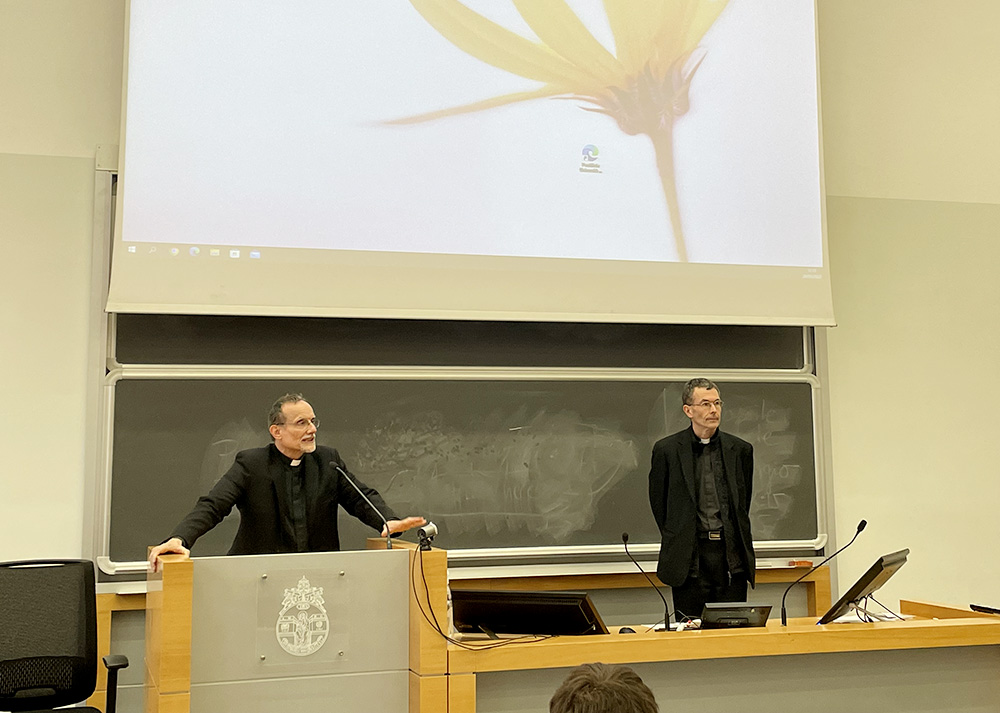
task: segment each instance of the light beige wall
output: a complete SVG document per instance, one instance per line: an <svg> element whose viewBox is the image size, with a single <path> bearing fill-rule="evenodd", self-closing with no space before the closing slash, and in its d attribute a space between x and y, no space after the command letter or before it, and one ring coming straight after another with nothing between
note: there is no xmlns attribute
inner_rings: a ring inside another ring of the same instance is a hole
<svg viewBox="0 0 1000 713"><path fill-rule="evenodd" d="M1000 50L994 33L1000 25L1000 4L992 0L820 0L819 20L829 235L837 327L828 331L835 521L843 543L862 517L869 521L868 529L840 561L840 585L845 588L879 555L905 546L911 549L910 561L879 599L893 606L902 596L962 603L1000 601L1000 569L993 562L999 530L994 515L1000 492L995 441L1000 430L1000 335L1000 281L994 273L1000 259Z"/></svg>
<svg viewBox="0 0 1000 713"><path fill-rule="evenodd" d="M0 0L0 153L58 156L93 157L96 143L117 144L120 122L125 0Z"/></svg>
<svg viewBox="0 0 1000 713"><path fill-rule="evenodd" d="M0 479L0 560L47 556L80 556L83 546L84 496L88 387L94 376L87 371L87 357L95 327L90 309L95 146L118 143L123 36L124 0L0 0L0 341L0 399L6 406L0 413L0 448L8 457Z"/></svg>
<svg viewBox="0 0 1000 713"><path fill-rule="evenodd" d="M1000 25L1000 4L992 0L820 0L820 34L831 258L839 326L829 333L836 522L842 536L863 516L871 522L862 540L841 559L843 585L863 570L877 554L908 545L914 553L883 601L891 603L901 595L961 602L976 599L995 602L1000 576L991 564L997 530L992 517L998 488L991 443L1000 425L997 330L1000 305L990 270L1000 256L1000 147L998 143L1000 55L992 31ZM118 142L124 0L0 0L0 247L2 401L26 407L3 410L0 447L13 458L0 479L0 559L39 555L73 555L81 549L86 344L91 330L84 306L89 294L91 159L96 144ZM970 576L963 568L979 563L985 566Z"/></svg>
<svg viewBox="0 0 1000 713"><path fill-rule="evenodd" d="M0 482L0 560L55 556L80 557L82 538L86 410L88 334L91 328L89 302L94 169L92 159L0 154L0 228L2 235L0 266L0 331L4 345L0 353L0 402L0 447L7 455Z"/></svg>
<svg viewBox="0 0 1000 713"><path fill-rule="evenodd" d="M1000 44L1000 4L994 0L819 0L819 32L827 194L837 195L985 203L1000 203Z"/></svg>

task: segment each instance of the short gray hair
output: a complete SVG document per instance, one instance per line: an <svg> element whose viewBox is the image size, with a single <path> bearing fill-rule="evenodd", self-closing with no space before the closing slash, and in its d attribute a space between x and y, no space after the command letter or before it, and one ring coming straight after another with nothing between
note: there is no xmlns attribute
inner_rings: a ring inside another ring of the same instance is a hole
<svg viewBox="0 0 1000 713"><path fill-rule="evenodd" d="M287 393L275 401L271 407L268 416L268 426L275 425L281 425L285 423L283 411L283 406L288 403L297 403L305 400L301 393Z"/></svg>
<svg viewBox="0 0 1000 713"><path fill-rule="evenodd" d="M591 663L582 665L572 670L569 675L550 700L549 713L659 713L659 709L652 692L633 669L626 666Z"/></svg>
<svg viewBox="0 0 1000 713"><path fill-rule="evenodd" d="M721 391L717 385L709 379L701 378L695 378L688 381L685 385L682 395L682 404L687 405L691 405L691 399L695 389L700 388L708 390L716 390L721 395Z"/></svg>

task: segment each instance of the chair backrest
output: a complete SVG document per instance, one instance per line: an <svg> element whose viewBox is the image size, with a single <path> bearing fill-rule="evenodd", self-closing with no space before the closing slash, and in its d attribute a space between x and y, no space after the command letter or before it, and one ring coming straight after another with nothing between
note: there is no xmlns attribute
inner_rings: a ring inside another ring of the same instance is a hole
<svg viewBox="0 0 1000 713"><path fill-rule="evenodd" d="M56 707L80 702L92 695L96 686L97 659L95 574L93 563L87 560L43 560L0 563L0 711L17 711Z"/></svg>

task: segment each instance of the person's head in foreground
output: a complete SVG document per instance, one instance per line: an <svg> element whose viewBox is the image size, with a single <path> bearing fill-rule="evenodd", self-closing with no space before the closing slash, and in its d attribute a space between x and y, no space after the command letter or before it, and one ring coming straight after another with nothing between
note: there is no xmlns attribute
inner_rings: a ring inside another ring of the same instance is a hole
<svg viewBox="0 0 1000 713"><path fill-rule="evenodd" d="M549 713L658 713L659 709L652 692L632 669L626 666L593 663L582 665L574 669L554 694L549 705Z"/></svg>

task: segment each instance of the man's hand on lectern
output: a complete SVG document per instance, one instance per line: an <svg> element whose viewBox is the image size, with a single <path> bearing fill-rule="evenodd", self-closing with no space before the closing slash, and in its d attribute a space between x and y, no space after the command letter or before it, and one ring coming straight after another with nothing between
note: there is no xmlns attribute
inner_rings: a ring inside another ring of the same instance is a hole
<svg viewBox="0 0 1000 713"><path fill-rule="evenodd" d="M159 572L159 556L166 554L180 554L186 556L190 555L189 549L185 547L180 538L174 537L163 543L152 548L148 559L152 572Z"/></svg>
<svg viewBox="0 0 1000 713"><path fill-rule="evenodd" d="M388 527L389 531L387 534L385 526L380 536L385 537L391 533L400 533L416 527L424 526L427 522L424 517L412 516L399 520L388 520Z"/></svg>

